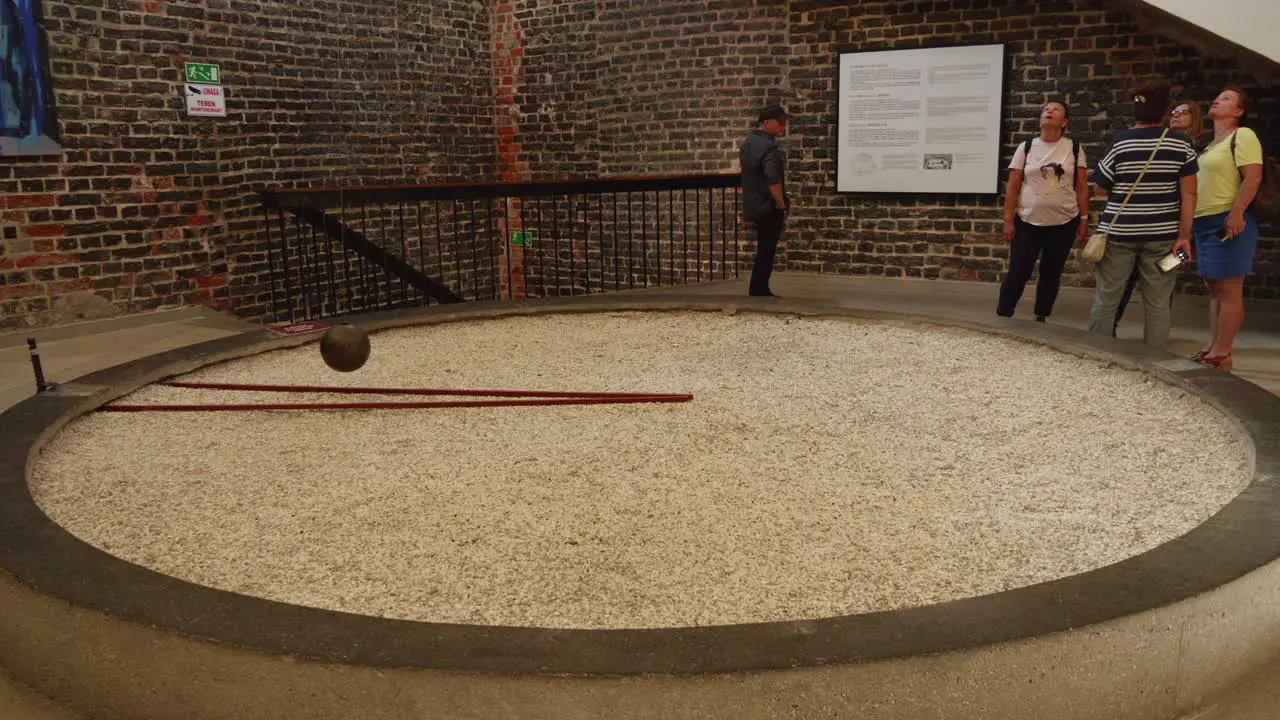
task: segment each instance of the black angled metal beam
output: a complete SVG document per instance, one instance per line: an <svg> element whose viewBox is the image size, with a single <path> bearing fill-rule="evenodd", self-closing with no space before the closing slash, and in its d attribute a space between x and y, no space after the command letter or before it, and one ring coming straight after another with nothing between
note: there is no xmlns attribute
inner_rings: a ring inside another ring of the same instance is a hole
<svg viewBox="0 0 1280 720"><path fill-rule="evenodd" d="M299 217L368 261L390 273L427 296L442 304L467 302L436 279L427 276L404 260L378 246L362 234L343 224L320 209L311 207L289 208Z"/></svg>

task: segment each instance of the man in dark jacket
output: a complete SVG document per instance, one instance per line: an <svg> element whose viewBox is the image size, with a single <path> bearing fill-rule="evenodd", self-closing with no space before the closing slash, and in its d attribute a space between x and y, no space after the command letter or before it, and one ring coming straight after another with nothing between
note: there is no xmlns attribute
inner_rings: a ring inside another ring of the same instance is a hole
<svg viewBox="0 0 1280 720"><path fill-rule="evenodd" d="M753 296L773 296L768 286L777 246L781 236L788 203L785 191L785 157L774 138L785 134L788 115L781 107L774 105L764 108L759 115L757 128L748 134L740 149L741 180L744 218L755 225L757 233L757 250L748 293Z"/></svg>

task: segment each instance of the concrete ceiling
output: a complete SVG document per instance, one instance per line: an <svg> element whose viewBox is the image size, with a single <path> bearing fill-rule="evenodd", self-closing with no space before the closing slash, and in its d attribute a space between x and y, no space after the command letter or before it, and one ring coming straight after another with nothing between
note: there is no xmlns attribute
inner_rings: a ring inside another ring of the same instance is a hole
<svg viewBox="0 0 1280 720"><path fill-rule="evenodd" d="M1206 55L1234 57L1257 75L1259 80L1271 83L1280 81L1280 0L1118 0L1128 8L1148 31L1168 36L1196 48Z"/></svg>

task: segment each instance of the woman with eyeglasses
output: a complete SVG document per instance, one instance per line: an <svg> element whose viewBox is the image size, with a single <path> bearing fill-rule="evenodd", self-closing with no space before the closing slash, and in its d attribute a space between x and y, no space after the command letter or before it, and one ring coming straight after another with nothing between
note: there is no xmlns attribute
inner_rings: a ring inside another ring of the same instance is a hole
<svg viewBox="0 0 1280 720"><path fill-rule="evenodd" d="M1184 102L1179 104L1171 111L1169 125L1171 129L1181 132L1191 139L1194 148L1198 151L1203 151L1205 143L1203 139L1204 132L1203 117L1199 104Z"/></svg>
<svg viewBox="0 0 1280 720"><path fill-rule="evenodd" d="M1191 140L1192 146L1198 154L1203 151L1205 143L1201 140L1204 133L1202 112L1197 104L1188 102L1183 102L1174 107L1170 114L1168 126L1171 130L1181 132ZM1140 270L1136 265L1127 282L1116 313L1113 331L1113 335L1118 334L1118 327L1125 309L1131 298L1140 276ZM1170 298L1171 304L1173 297L1172 292Z"/></svg>
<svg viewBox="0 0 1280 720"><path fill-rule="evenodd" d="M1259 238L1257 219L1251 207L1263 179L1263 152L1257 135L1243 124L1250 110L1250 99L1242 88L1230 84L1214 100L1208 113L1213 125L1213 139L1201 155L1198 175L1199 193L1193 229L1199 273L1208 282L1210 299L1209 312L1210 343L1191 358L1207 366L1229 371L1232 367L1232 346L1244 318L1243 293L1244 278L1251 270Z"/></svg>

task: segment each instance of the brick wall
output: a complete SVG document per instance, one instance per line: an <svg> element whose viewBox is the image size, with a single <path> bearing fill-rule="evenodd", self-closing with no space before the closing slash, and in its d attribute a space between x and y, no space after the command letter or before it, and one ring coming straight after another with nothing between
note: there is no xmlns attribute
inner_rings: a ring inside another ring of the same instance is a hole
<svg viewBox="0 0 1280 720"><path fill-rule="evenodd" d="M1073 107L1073 133L1096 160L1110 135L1129 121L1123 91L1138 79L1162 77L1185 88L1184 97L1205 102L1228 80L1256 89L1264 120L1260 127L1280 154L1280 87L1266 86L1228 60L1203 58L1189 47L1141 31L1132 18L1102 0L957 0L870 2L735 0L660 0L645 3L564 1L524 3L539 10L526 27L519 138L534 175L586 171L594 164L603 175L715 172L733 167L738 140L753 125L752 111L768 98L782 98L793 113L789 139L790 183L796 205L780 261L790 269L846 274L998 281L1008 252L1000 241L1001 197L974 195L837 195L834 190L836 112L835 89L839 52L967 43L1008 43L1009 90L1005 110L1005 163L1019 140L1037 132L1038 106L1047 95L1067 95ZM1280 297L1280 240L1265 240L1247 291L1257 297ZM1091 278L1071 265L1066 282L1087 285ZM1184 289L1198 291L1198 281L1184 272ZM577 143L564 143L566 127Z"/></svg>
<svg viewBox="0 0 1280 720"><path fill-rule="evenodd" d="M805 195L806 208L799 208L787 258L792 269L841 273L993 281L1001 278L1008 252L999 239L1001 196L839 196L829 191L834 170L836 54L849 49L876 50L963 41L971 43L1007 42L1009 87L1005 108L1004 166L1019 140L1038 132L1037 111L1045 96L1066 96L1072 106L1072 135L1081 140L1090 158L1100 158L1110 134L1132 122L1124 94L1137 78L1162 78L1184 88L1183 97L1206 104L1228 80L1256 87L1260 79L1234 70L1233 62L1198 57L1192 49L1142 32L1125 13L1108 10L1114 4L1095 0L1044 2L957 0L950 2L883 2L867 3L793 2L790 27L792 80L799 116L793 124L796 180L802 187L822 189ZM1259 254L1258 275L1247 284L1252 295L1280 298L1280 241L1268 240ZM1274 85L1257 94L1263 109L1262 132L1280 141L1280 88ZM1066 282L1090 285L1091 278L1070 265ZM1198 290L1199 283L1188 273L1183 274L1183 289Z"/></svg>
<svg viewBox="0 0 1280 720"><path fill-rule="evenodd" d="M536 179L733 171L744 118L768 99L785 92L788 59L786 2L727 0L712 3L683 0L651 0L641 3L624 0L520 0L509 4L522 38L522 66L509 117L515 118L519 136L519 156Z"/></svg>
<svg viewBox="0 0 1280 720"><path fill-rule="evenodd" d="M847 3L821 0L442 0L435 2L338 0L306 6L287 0L246 3L235 0L45 0L65 152L62 158L0 159L0 328L75 319L79 300L92 295L120 313L199 302L227 308L245 317L261 317L266 301L264 240L254 189L259 186L714 173L733 169L739 140L753 124L752 111L768 99L785 100L794 114L788 145L795 210L781 261L792 269L838 273L997 281L1004 267L998 197L846 195L834 194L835 78L839 51L982 42L1009 43L1010 92L1006 100L1005 154L1035 129L1035 111L1046 94L1070 96L1076 135L1095 159L1111 133L1126 124L1122 90L1137 78L1163 77L1186 87L1186 97L1205 101L1227 80L1257 88L1260 79L1173 41L1141 32L1130 17L1103 0L950 0ZM183 60L216 61L225 73L231 118L188 120L178 90ZM1249 293L1280 298L1280 248L1266 239ZM1264 133L1280 149L1280 93L1275 85L1259 91ZM521 266L523 250L504 248L501 261ZM504 233L512 227L509 213L497 219ZM1088 283L1073 267L1067 282Z"/></svg>
<svg viewBox="0 0 1280 720"><path fill-rule="evenodd" d="M64 151L62 158L0 158L0 329L71 320L85 311L130 312L197 303L229 308L249 318L261 315L266 299L264 240L256 187L490 179L494 168L489 7L479 0L297 2L220 0L44 0L45 14ZM229 118L188 119L180 92L183 61L219 63L225 79Z"/></svg>
<svg viewBox="0 0 1280 720"><path fill-rule="evenodd" d="M510 123L518 141L503 144L502 162L514 162L534 179L552 179L733 172L745 122L761 104L784 94L788 59L786 2L692 2L688 0L520 0L497 5L509 9L512 37L518 34L521 45L519 73L512 77L511 105L498 109L500 123ZM665 282L664 277L721 277L732 272L731 263L687 250L682 233L688 227L692 242L717 235L717 254L732 231L720 229L720 205L711 213L708 199L689 195L682 200L634 195L596 209L545 217L539 228L545 240L530 258L530 276L535 288L562 283L564 293L583 286L585 278L567 282L540 272L536 254L550 249L563 266L599 267L606 284L638 287ZM624 245L634 240L636 250L617 263L611 239L616 228L625 228ZM595 238L592 245L553 235L567 227L582 227L579 233Z"/></svg>

